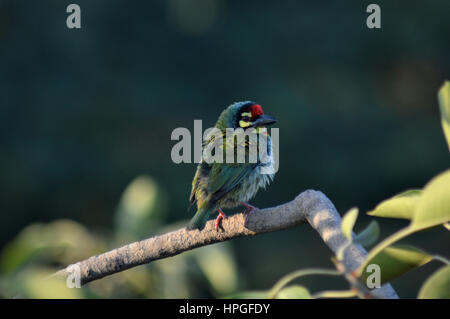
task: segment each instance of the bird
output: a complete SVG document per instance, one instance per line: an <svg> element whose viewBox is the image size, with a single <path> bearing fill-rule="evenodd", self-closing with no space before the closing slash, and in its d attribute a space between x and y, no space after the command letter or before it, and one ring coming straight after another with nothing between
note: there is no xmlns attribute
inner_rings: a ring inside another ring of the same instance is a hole
<svg viewBox="0 0 450 319"><path fill-rule="evenodd" d="M258 153L255 161L234 161L230 164L226 161L207 161L203 153L192 182L192 187L189 200L189 208L196 203L198 209L187 226L187 230L203 229L211 214L217 211L218 215L215 224L216 231L222 219L227 217L222 208L233 208L241 205L247 208L244 212L247 221L249 214L258 209L247 202L254 197L260 188L265 188L273 179L275 174L269 170L265 171L264 168L269 168L273 163L272 142L266 127L277 122L275 118L264 113L261 105L251 101L242 101L233 103L222 111L214 127L223 137L223 147L225 154L228 144L225 138L227 129L234 129L244 133L251 129L258 134L265 134L267 149L265 161ZM246 160L256 149L249 146L252 145L247 138L241 146L245 150ZM218 140L212 138L203 140L203 149L214 144ZM239 145L233 145L235 152Z"/></svg>

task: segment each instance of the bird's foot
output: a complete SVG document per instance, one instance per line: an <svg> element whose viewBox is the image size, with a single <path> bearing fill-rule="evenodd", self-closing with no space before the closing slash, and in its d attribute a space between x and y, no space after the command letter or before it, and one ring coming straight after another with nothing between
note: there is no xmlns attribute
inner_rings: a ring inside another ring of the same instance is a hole
<svg viewBox="0 0 450 319"><path fill-rule="evenodd" d="M245 216L245 220L244 224L246 225L249 217L251 213L258 209L258 208L247 203L243 202L241 202L241 205L245 207L246 207L246 209L243 213Z"/></svg>
<svg viewBox="0 0 450 319"><path fill-rule="evenodd" d="M217 217L215 223L215 227L216 231L218 231L220 223L221 220L225 218L227 218L227 217L219 207L218 209L219 215Z"/></svg>

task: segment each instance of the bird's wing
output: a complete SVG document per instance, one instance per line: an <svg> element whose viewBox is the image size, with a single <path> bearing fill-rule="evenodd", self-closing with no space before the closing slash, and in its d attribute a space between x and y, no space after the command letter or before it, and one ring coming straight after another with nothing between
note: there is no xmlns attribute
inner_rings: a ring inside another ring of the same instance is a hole
<svg viewBox="0 0 450 319"><path fill-rule="evenodd" d="M202 161L198 164L197 169L192 182L192 187L190 197L188 211L197 200L196 195L196 194L199 187L201 176L201 175L206 176L208 176L211 170L212 166L211 164L206 163ZM202 148L204 148L211 143L214 143L215 138L213 134L209 139L204 139L202 142Z"/></svg>
<svg viewBox="0 0 450 319"><path fill-rule="evenodd" d="M190 209L192 205L196 202L196 193L199 183L200 179L201 163L197 166L197 169L192 182L192 187L189 201L189 205L188 210Z"/></svg>
<svg viewBox="0 0 450 319"><path fill-rule="evenodd" d="M224 163L214 163L208 178L208 182L207 189L210 194L212 194L212 200L215 201L221 198L229 192L235 187L251 172L260 164L256 163L248 163L240 164L228 165Z"/></svg>
<svg viewBox="0 0 450 319"><path fill-rule="evenodd" d="M194 204L196 200L195 195L197 189L199 177L200 165L199 166L198 164L197 169L192 182L192 187L189 200L189 205L188 209Z"/></svg>

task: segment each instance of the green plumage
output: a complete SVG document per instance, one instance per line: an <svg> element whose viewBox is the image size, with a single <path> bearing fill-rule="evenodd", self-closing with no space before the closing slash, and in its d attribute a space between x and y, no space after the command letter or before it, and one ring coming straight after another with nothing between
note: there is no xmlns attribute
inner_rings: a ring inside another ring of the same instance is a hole
<svg viewBox="0 0 450 319"><path fill-rule="evenodd" d="M211 213L213 213L219 208L230 208L238 206L242 202L246 202L255 195L260 187L264 187L273 179L273 174L261 174L261 167L273 164L271 163L263 163L259 160L255 163L248 163L248 160L243 163L233 163L219 162L208 163L203 159L199 164L192 183L192 189L190 199L190 205L197 203L197 212L188 225L188 229L202 229L207 221ZM222 112L215 126L221 131L224 136L223 151L224 157L226 152L225 134L227 128L238 128L243 120L249 120L243 124L250 123L255 128L274 123L276 121L269 116L263 115L261 107L255 103L249 102L238 102L231 105ZM247 160L249 154L249 143L247 139L243 145ZM270 137L268 135L268 153L272 161L271 144ZM204 147L215 141L213 140L204 141ZM238 146L234 144L236 154L236 149Z"/></svg>

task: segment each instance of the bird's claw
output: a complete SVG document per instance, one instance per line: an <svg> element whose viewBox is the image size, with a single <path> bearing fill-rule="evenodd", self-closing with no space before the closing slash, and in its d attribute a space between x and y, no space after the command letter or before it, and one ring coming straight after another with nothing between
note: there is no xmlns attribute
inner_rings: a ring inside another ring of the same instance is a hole
<svg viewBox="0 0 450 319"><path fill-rule="evenodd" d="M220 209L218 209L219 214L216 219L215 223L215 227L216 231L218 231L220 223L221 220L225 218L227 218L227 217L224 212Z"/></svg>
<svg viewBox="0 0 450 319"><path fill-rule="evenodd" d="M243 202L241 202L241 205L246 207L246 209L243 213L245 216L244 225L246 225L249 217L251 213L258 209L258 208L247 203Z"/></svg>

